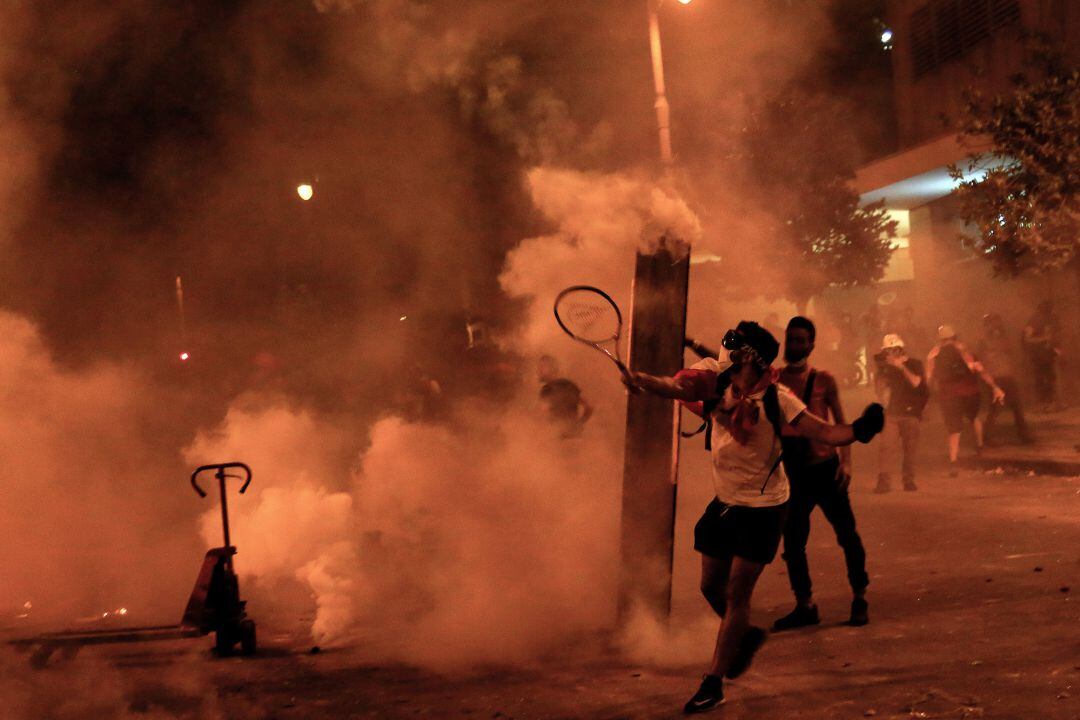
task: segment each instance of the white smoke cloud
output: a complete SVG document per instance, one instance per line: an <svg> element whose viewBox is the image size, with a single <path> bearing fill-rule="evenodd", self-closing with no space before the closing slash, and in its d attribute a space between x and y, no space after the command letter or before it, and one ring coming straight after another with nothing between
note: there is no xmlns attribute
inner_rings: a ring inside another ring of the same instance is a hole
<svg viewBox="0 0 1080 720"><path fill-rule="evenodd" d="M201 720L242 720L265 717L265 713L244 697L234 694L220 697L206 689L214 687L214 679L200 652L194 651L174 657L167 668L118 667L92 650L84 651L68 664L55 665L44 671L30 669L25 657L0 648L0 700L5 720L183 720L194 718Z"/></svg>
<svg viewBox="0 0 1080 720"><path fill-rule="evenodd" d="M643 176L620 173L591 173L559 168L536 167L526 175L533 204L558 228L551 234L525 240L509 253L499 283L510 296L532 300L523 331L513 339L523 348L536 352L551 352L553 347L569 348L551 317L551 304L559 291L572 284L596 285L610 294L624 311L629 308L629 292L636 251L652 252L666 233L692 245L701 239L701 227L697 217L682 197Z"/></svg>
<svg viewBox="0 0 1080 720"><path fill-rule="evenodd" d="M239 573L271 580L294 576L308 584L318 606L312 632L316 643L333 644L362 638L365 646L403 660L437 666L520 660L532 657L576 632L605 625L611 618L618 503L618 459L604 443L562 442L526 398L508 408L470 406L459 409L454 427L414 424L392 417L376 423L355 474L318 477L318 453L311 451L335 434L328 426L304 414L279 408L253 412L231 412L217 432L201 436L187 455L226 457L242 448L256 475L249 498L231 503L236 542L242 549ZM217 511L208 510L202 524L208 542L219 534ZM324 488L351 484L348 494Z"/></svg>
<svg viewBox="0 0 1080 720"><path fill-rule="evenodd" d="M0 555L0 610L32 603L35 615L65 619L126 605L145 619L147 612L175 612L178 618L196 565L195 536L189 523L196 507L194 493L187 507L180 500L188 498L182 467L166 448L158 446L153 434L165 418L141 392L146 379L129 369L106 365L82 371L65 370L54 362L34 325L20 316L0 310L0 425L3 429L0 457L6 480L5 502L0 505L0 535L4 538L5 552Z"/></svg>

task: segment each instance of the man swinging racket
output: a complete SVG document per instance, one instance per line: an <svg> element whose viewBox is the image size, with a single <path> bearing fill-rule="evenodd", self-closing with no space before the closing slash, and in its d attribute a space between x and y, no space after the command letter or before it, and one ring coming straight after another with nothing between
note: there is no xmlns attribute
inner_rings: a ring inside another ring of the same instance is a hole
<svg viewBox="0 0 1080 720"><path fill-rule="evenodd" d="M867 444L884 426L884 412L880 404L871 404L853 424L832 425L807 411L805 404L777 379L779 374L772 366L780 348L776 339L756 322L742 321L722 339L730 364L709 357L669 378L631 372L623 380L628 386L689 403L702 403L701 412L706 422L706 445L711 451L716 495L695 527L695 549L702 554L701 591L722 620L712 661L697 693L685 704L684 713L704 712L723 702L722 677L735 678L747 670L756 651L766 639L765 631L749 625L751 596L759 575L776 554L786 519L789 484L781 463L780 429L787 424L801 437L833 446L845 446L857 441Z"/></svg>

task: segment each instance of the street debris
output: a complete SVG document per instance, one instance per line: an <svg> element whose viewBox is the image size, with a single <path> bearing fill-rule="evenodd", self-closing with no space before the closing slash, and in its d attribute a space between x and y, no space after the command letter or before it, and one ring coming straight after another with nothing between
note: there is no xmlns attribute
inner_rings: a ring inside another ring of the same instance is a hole
<svg viewBox="0 0 1080 720"><path fill-rule="evenodd" d="M978 706L978 699L973 697L956 696L937 689L929 689L922 698L903 708L902 711L907 713L910 718L921 720L974 720L978 718L983 718L984 712L982 708Z"/></svg>

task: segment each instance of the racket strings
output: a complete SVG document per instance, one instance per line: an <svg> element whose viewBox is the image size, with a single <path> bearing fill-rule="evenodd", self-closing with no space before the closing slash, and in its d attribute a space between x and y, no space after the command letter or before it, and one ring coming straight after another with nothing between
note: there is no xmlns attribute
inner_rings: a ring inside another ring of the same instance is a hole
<svg viewBox="0 0 1080 720"><path fill-rule="evenodd" d="M576 335L596 342L612 339L618 334L618 317L608 304L567 300L559 310L569 328Z"/></svg>

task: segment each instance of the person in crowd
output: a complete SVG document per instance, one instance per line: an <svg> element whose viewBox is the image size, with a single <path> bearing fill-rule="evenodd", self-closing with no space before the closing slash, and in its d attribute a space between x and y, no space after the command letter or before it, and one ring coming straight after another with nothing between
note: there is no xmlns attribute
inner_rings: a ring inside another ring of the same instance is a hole
<svg viewBox="0 0 1080 720"><path fill-rule="evenodd" d="M881 348L874 359L878 369L875 385L878 397L887 409L886 424L879 445L879 471L875 493L890 492L892 475L899 463L903 487L907 491L918 490L915 480L918 448L922 417L929 395L923 363L909 356L903 338L897 334L884 335Z"/></svg>
<svg viewBox="0 0 1080 720"><path fill-rule="evenodd" d="M537 377L540 383L539 397L546 407L549 420L555 425L561 438L567 439L580 436L593 411L591 406L583 397L580 389L576 383L564 377L559 376L558 362L551 355L542 355L537 362Z"/></svg>
<svg viewBox="0 0 1080 720"><path fill-rule="evenodd" d="M701 413L706 419L706 445L712 453L715 496L695 528L695 549L702 554L701 592L721 619L712 661L700 687L683 708L686 713L705 712L724 701L722 679L740 677L767 636L764 630L750 625L751 596L762 570L775 558L785 522L790 494L787 476L781 464L781 428L789 427L810 440L836 446L870 441L884 426L884 412L880 405L870 405L853 424L830 424L807 410L803 402L778 381L778 371L772 367L780 346L773 336L756 322L743 321L725 335L721 346L729 353L727 364L709 357L669 378L634 372L624 380L629 387L687 403L702 403Z"/></svg>
<svg viewBox="0 0 1080 720"><path fill-rule="evenodd" d="M1023 333L1023 342L1026 355L1034 376L1036 396L1042 410L1047 412L1060 409L1057 403L1057 364L1060 353L1058 338L1060 328L1052 303L1047 299L1038 304L1035 312L1024 328Z"/></svg>
<svg viewBox="0 0 1080 720"><path fill-rule="evenodd" d="M961 435L965 422L970 423L974 431L977 454L981 454L984 442L983 425L979 415L981 402L980 379L990 387L994 404L1004 400L1004 392L960 340L954 328L948 324L938 327L938 343L930 352L927 359L926 377L941 403L948 435L947 444L950 467L950 477L957 477L957 464Z"/></svg>
<svg viewBox="0 0 1080 720"><path fill-rule="evenodd" d="M793 611L773 623L773 631L787 630L820 623L819 611L813 599L806 547L810 530L810 518L814 508L819 507L834 531L845 558L848 579L853 595L849 620L849 625L860 626L868 624L868 604L864 596L870 579L866 571L866 553L858 532L848 492L851 479L851 447L812 442L787 428L782 428L783 463L790 483L789 511L783 534L783 555L796 604ZM840 424L845 422L836 380L829 372L810 365L809 358L815 347L816 327L810 319L796 315L789 322L785 333L784 356L785 365L779 375L779 381L799 397L814 416Z"/></svg>
<svg viewBox="0 0 1080 720"><path fill-rule="evenodd" d="M436 420L440 417L444 398L441 384L428 371L422 363L416 362L412 367L410 382L405 391L404 413L406 418L415 422Z"/></svg>
<svg viewBox="0 0 1080 720"><path fill-rule="evenodd" d="M976 354L978 359L992 376L1005 393L1003 404L991 403L984 425L984 436L987 444L998 444L997 419L1001 411L1006 408L1012 412L1018 437L1022 443L1028 444L1034 441L1025 418L1018 379L1016 354L1008 336L1003 318L998 313L990 313L984 316L984 335L976 347Z"/></svg>

